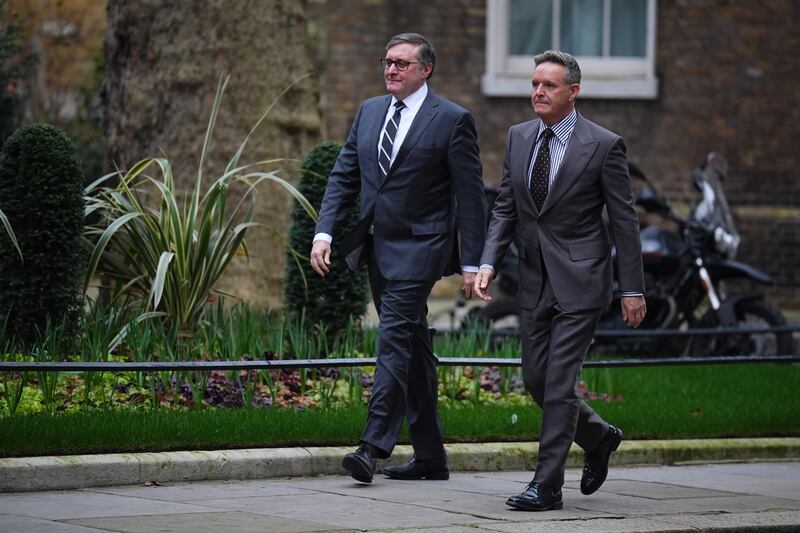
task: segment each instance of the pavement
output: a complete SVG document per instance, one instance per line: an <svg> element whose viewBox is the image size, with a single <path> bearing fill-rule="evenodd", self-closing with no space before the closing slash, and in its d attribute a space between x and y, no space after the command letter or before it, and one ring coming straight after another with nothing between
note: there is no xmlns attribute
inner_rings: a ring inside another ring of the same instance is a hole
<svg viewBox="0 0 800 533"><path fill-rule="evenodd" d="M595 495L583 496L579 491L580 469L567 470L563 510L533 513L514 510L504 504L507 496L521 492L532 475L529 471L455 472L448 481L395 481L378 475L372 485L360 484L343 475L312 477L172 483L40 492L0 494L0 532L129 533L160 532L268 532L273 533L378 531L426 532L430 533L481 532L593 532L691 532L800 531L800 461L612 468L607 481Z"/></svg>
<svg viewBox="0 0 800 533"><path fill-rule="evenodd" d="M0 459L0 533L25 531L49 533L150 532L206 532L217 531L290 533L329 531L520 532L689 532L800 531L800 438L766 438L762 439L728 439L624 441L613 457L608 480L596 494L586 497L578 491L583 453L574 446L568 458L563 510L540 513L520 512L504 505L508 496L521 492L531 477L536 458L536 443L447 444L451 473L449 481L396 481L377 475L371 486L353 481L341 469L341 458L350 448L292 448L14 458ZM412 453L408 446L398 446L390 461L378 465L403 463Z"/></svg>

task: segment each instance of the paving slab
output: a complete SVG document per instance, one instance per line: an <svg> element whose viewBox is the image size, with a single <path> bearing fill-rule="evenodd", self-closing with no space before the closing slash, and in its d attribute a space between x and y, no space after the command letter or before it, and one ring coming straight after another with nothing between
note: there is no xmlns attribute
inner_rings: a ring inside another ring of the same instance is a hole
<svg viewBox="0 0 800 533"><path fill-rule="evenodd" d="M24 532L47 533L97 533L108 530L99 530L94 528L63 522L23 516L0 515L0 533L17 533Z"/></svg>
<svg viewBox="0 0 800 533"><path fill-rule="evenodd" d="M125 533L234 531L241 533L270 531L275 533L372 531L441 533L524 532L582 533L800 531L800 462L612 468L607 483L594 495L584 496L574 487L564 487L564 510L539 513L520 512L505 505L505 498L520 491L531 477L531 471L477 472L454 472L448 481L397 481L378 475L371 485L357 483L347 476L292 477L263 480L181 482L154 486L101 487L66 491L24 492L0 495L0 533L18 531L81 533L121 532ZM734 492L719 479L747 481L747 491L741 486ZM571 469L565 473L569 484L577 484L581 470Z"/></svg>
<svg viewBox="0 0 800 533"><path fill-rule="evenodd" d="M155 532L176 533L260 532L281 533L319 532L334 531L341 533L349 530L333 528L329 525L307 520L300 520L238 512L223 512L219 513L201 513L185 515L158 515L133 518L108 518L73 520L68 524L94 528L90 531L112 531L122 533L151 533Z"/></svg>
<svg viewBox="0 0 800 533"><path fill-rule="evenodd" d="M740 494L759 494L764 496L800 500L800 491L797 486L798 473L793 462L782 463L766 462L762 463L739 463L695 465L688 469L681 465L667 469L659 467L615 468L610 471L609 476L610 486L614 486L613 479L627 482L636 480L648 483L651 486L658 483L677 484L684 487L717 490Z"/></svg>
<svg viewBox="0 0 800 533"><path fill-rule="evenodd" d="M676 528L674 524L651 518L628 518L624 519L612 518L597 518L585 520L562 521L554 519L537 522L531 522L508 524L492 524L490 531L509 533L583 533L587 532L596 533L638 533L642 532L675 533L691 532L697 533L697 530L681 526Z"/></svg>
<svg viewBox="0 0 800 533"><path fill-rule="evenodd" d="M704 514L695 514L670 517L659 517L662 521L692 528L703 531L710 530L723 530L727 533L751 533L755 530L771 531L794 532L800 531L800 511L762 511L758 512L708 515Z"/></svg>
<svg viewBox="0 0 800 533"><path fill-rule="evenodd" d="M280 497L289 495L308 494L315 494L316 491L288 485L277 480L232 480L209 482L198 484L178 483L161 486L157 485L144 486L140 485L86 489L80 490L109 494L147 499L152 497L164 501L187 503L201 503L208 500L228 498L238 498L262 496L267 497Z"/></svg>
<svg viewBox="0 0 800 533"><path fill-rule="evenodd" d="M370 494L369 487L365 487L361 497L324 493L313 495L288 496L277 500L273 498L252 498L232 500L217 500L206 502L207 505L222 509L242 511L296 520L309 519L311 515L317 517L331 528L341 528L375 530L384 528L389 524L395 528L406 528L447 525L466 522L471 524L484 522L489 520L471 513L463 513L456 510L441 510L412 504L396 503L377 498Z"/></svg>
<svg viewBox="0 0 800 533"><path fill-rule="evenodd" d="M53 520L63 520L76 518L112 516L138 516L144 514L164 514L193 513L207 511L214 511L214 509L197 505L171 502L153 498L147 499L75 490L77 491L63 491L32 493L8 494L0 495L0 515L28 516Z"/></svg>
<svg viewBox="0 0 800 533"><path fill-rule="evenodd" d="M661 500L691 498L701 498L730 496L736 494L729 492L662 483L615 479L608 479L603 486L605 492L622 495L655 500ZM580 483L577 481L564 485L578 491Z"/></svg>

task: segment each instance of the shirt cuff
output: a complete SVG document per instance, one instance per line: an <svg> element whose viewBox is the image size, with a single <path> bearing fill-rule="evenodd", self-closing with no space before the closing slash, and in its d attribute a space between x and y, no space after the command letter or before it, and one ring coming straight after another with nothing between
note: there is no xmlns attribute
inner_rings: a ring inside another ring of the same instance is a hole
<svg viewBox="0 0 800 533"><path fill-rule="evenodd" d="M494 272L495 270L492 264L481 264L480 267L482 269L486 268L491 270Z"/></svg>
<svg viewBox="0 0 800 533"><path fill-rule="evenodd" d="M643 293L639 292L624 291L620 293L622 297L640 297L644 296Z"/></svg>
<svg viewBox="0 0 800 533"><path fill-rule="evenodd" d="M477 273L479 269L477 266L469 265L462 265L462 272L466 272Z"/></svg>
<svg viewBox="0 0 800 533"><path fill-rule="evenodd" d="M322 233L317 233L314 237L312 243L321 240L331 243L332 241L332 237L330 234L324 233L320 232Z"/></svg>

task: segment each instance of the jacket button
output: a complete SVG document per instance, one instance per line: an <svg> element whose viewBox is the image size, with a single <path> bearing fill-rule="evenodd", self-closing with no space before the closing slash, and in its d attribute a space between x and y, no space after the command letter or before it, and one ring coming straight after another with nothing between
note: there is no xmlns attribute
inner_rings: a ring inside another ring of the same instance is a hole
<svg viewBox="0 0 800 533"><path fill-rule="evenodd" d="M379 196L383 194L383 191L382 190L378 190L377 194L379 195Z"/></svg>

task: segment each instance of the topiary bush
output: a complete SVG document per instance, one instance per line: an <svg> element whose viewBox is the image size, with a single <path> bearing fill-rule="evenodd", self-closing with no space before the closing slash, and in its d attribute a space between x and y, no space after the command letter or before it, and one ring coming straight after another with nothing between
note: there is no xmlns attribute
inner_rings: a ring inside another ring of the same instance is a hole
<svg viewBox="0 0 800 533"><path fill-rule="evenodd" d="M357 322L365 312L369 297L366 271L362 269L355 273L349 270L339 253L337 245L343 237L358 221L359 209L357 204L343 222L339 224L333 237L330 272L323 279L311 269L308 257L314 234L315 224L299 204L295 203L292 213L292 225L289 235L290 248L287 256L284 288L286 312L296 321L305 314L305 324L317 328L324 326L332 339L345 332L351 316ZM312 148L307 155L301 167L302 173L298 189L316 209L320 209L328 178L342 145L334 141L326 141Z"/></svg>
<svg viewBox="0 0 800 533"><path fill-rule="evenodd" d="M7 333L21 343L31 343L45 329L49 319L55 327L62 327L62 336L67 341L77 336L82 320L82 286L86 269L87 248L82 238L84 219L83 178L73 144L62 131L43 123L37 123L19 128L5 143L0 154L0 208L5 214L14 230L22 255L21 259L8 235L0 231L0 324L6 323Z"/></svg>

